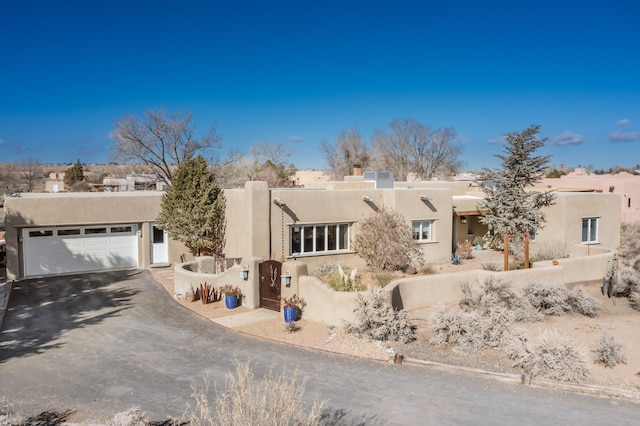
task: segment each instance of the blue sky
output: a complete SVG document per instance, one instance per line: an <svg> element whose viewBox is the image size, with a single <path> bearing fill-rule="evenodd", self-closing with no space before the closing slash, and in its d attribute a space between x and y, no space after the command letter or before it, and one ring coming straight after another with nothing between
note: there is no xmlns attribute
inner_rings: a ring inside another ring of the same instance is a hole
<svg viewBox="0 0 640 426"><path fill-rule="evenodd" d="M260 142L281 142L296 151L289 160L300 168L322 168L325 163L317 147L321 141L331 141L344 129L355 124L366 139L395 118L414 118L435 128L454 127L463 143L466 168L496 167L502 134L538 124L549 141L540 153L551 155L554 164L603 168L619 165L634 166L640 162L640 3L631 1L395 1L171 1L5 1L0 8L0 162L35 159L43 163L106 162L109 158L113 122L127 114L143 115L148 108L165 107L171 111L192 111L195 128L203 133L214 122L223 137L221 155L231 148L247 152L248 146Z"/></svg>

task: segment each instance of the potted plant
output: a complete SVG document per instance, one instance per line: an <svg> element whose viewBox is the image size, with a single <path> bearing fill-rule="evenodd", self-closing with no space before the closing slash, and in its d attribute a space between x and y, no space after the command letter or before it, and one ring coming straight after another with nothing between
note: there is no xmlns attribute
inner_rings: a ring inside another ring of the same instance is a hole
<svg viewBox="0 0 640 426"><path fill-rule="evenodd" d="M472 242L473 244L476 248L476 250L482 250L486 242L484 238L480 236L476 236Z"/></svg>
<svg viewBox="0 0 640 426"><path fill-rule="evenodd" d="M238 299L241 295L241 291L237 286L235 287L229 284L226 284L220 288L220 293L225 294L225 304L228 309L233 309L237 307L238 303Z"/></svg>
<svg viewBox="0 0 640 426"><path fill-rule="evenodd" d="M286 323L291 323L295 321L301 317L302 311L306 305L306 301L302 298L297 296L297 294L293 294L291 297L282 299L283 311L284 315L284 319Z"/></svg>

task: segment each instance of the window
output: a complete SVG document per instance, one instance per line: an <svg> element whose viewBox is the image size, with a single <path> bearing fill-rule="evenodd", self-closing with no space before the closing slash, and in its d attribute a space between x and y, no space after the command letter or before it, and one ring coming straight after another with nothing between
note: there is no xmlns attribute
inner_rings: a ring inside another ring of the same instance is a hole
<svg viewBox="0 0 640 426"><path fill-rule="evenodd" d="M422 220L420 221L412 221L413 238L418 241L432 241L432 228L433 220Z"/></svg>
<svg viewBox="0 0 640 426"><path fill-rule="evenodd" d="M587 244L592 243L597 243L598 239L597 240L598 232L598 218L582 218L582 242Z"/></svg>
<svg viewBox="0 0 640 426"><path fill-rule="evenodd" d="M106 234L107 231L106 228L86 228L85 231L85 235L100 234Z"/></svg>
<svg viewBox="0 0 640 426"><path fill-rule="evenodd" d="M305 253L320 253L347 250L349 249L349 223L341 223L339 224L321 224L299 225L290 226L290 255Z"/></svg>
<svg viewBox="0 0 640 426"><path fill-rule="evenodd" d="M61 236L79 235L81 234L80 229L59 229L58 231L58 235Z"/></svg>
<svg viewBox="0 0 640 426"><path fill-rule="evenodd" d="M53 236L53 231L51 230L39 230L37 231L29 231L29 237L48 237Z"/></svg>
<svg viewBox="0 0 640 426"><path fill-rule="evenodd" d="M128 233L132 232L132 227L130 226L122 226L118 227L111 227L110 229L111 233Z"/></svg>

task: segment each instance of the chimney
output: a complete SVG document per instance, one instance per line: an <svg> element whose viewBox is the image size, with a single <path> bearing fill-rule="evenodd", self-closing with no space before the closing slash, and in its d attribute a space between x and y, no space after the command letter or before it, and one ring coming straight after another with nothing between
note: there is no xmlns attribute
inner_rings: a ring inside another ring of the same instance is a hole
<svg viewBox="0 0 640 426"><path fill-rule="evenodd" d="M360 164L355 164L353 167L353 176L361 176L362 174L362 169Z"/></svg>

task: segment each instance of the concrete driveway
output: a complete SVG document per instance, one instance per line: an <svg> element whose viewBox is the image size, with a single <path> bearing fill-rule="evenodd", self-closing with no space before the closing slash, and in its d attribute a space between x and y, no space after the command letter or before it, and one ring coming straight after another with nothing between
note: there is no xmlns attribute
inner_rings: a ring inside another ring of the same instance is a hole
<svg viewBox="0 0 640 426"><path fill-rule="evenodd" d="M148 271L137 270L18 281L14 286L0 336L0 396L6 396L24 414L35 414L47 409L79 411L78 418L103 419L137 404L155 421L171 416L180 417L190 399L190 386L205 377L223 388L226 372L233 370L233 360L250 361L256 376L296 369L309 379L305 396L309 404L315 399L329 399L329 413L347 412L349 421L375 418L389 424L635 424L640 420L640 405L626 401L593 397L501 383L488 379L440 371L414 365L396 365L327 354L269 342L233 332L200 317L176 304L160 285L153 280Z"/></svg>

